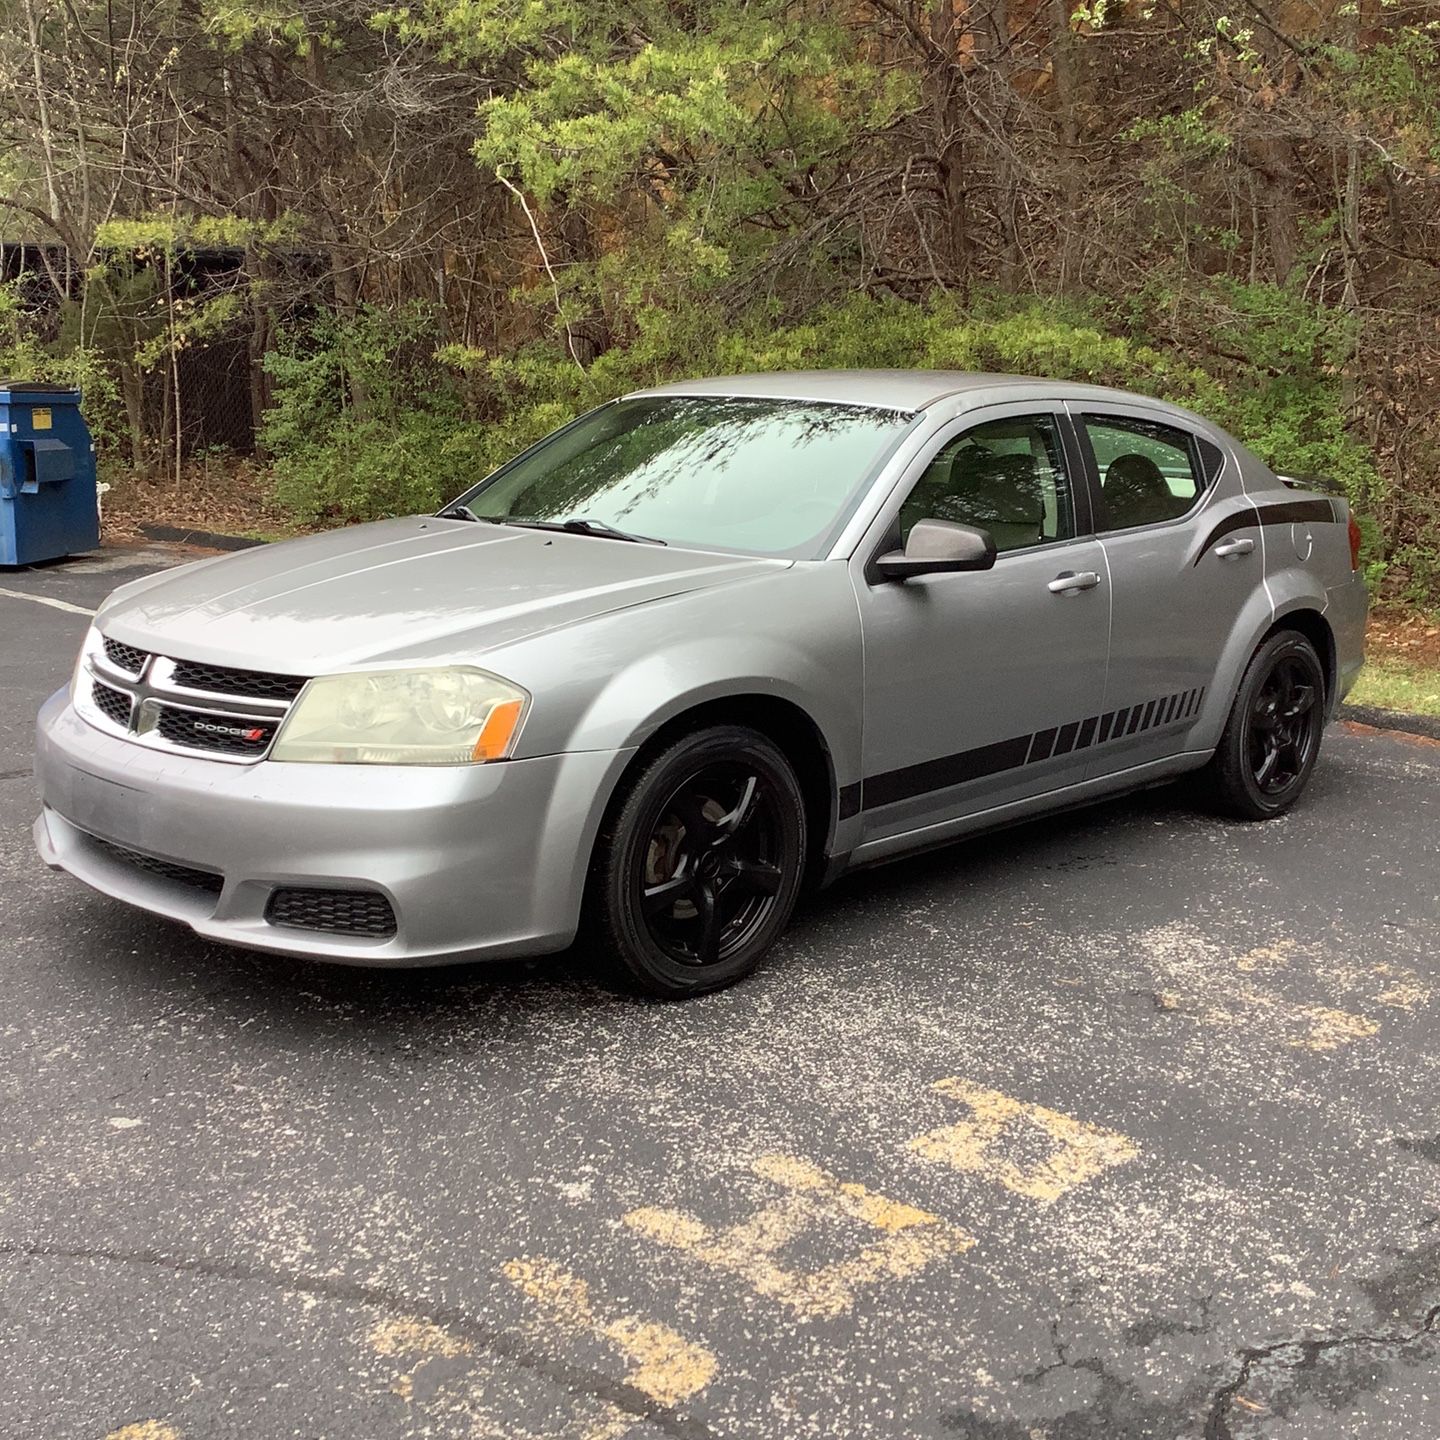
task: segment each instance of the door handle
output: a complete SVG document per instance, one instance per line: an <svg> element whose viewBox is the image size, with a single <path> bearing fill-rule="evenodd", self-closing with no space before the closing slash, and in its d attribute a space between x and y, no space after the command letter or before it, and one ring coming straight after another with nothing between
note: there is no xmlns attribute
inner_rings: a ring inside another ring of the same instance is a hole
<svg viewBox="0 0 1440 1440"><path fill-rule="evenodd" d="M1255 548L1255 540L1248 538L1241 538L1221 543L1215 546L1213 552L1217 557L1230 558L1251 554Z"/></svg>
<svg viewBox="0 0 1440 1440"><path fill-rule="evenodd" d="M1047 588L1051 593L1057 595L1075 593L1096 588L1100 582L1100 576L1094 572L1064 572L1048 583Z"/></svg>

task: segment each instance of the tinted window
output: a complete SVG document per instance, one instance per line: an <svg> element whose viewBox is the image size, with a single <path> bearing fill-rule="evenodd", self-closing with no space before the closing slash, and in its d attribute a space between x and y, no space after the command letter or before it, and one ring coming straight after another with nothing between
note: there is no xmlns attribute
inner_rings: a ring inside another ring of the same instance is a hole
<svg viewBox="0 0 1440 1440"><path fill-rule="evenodd" d="M1207 484L1199 465L1196 441L1185 431L1146 420L1086 415L1083 419L1100 476L1104 510L1101 529L1123 529L1163 522L1187 514Z"/></svg>
<svg viewBox="0 0 1440 1440"><path fill-rule="evenodd" d="M758 398L663 396L622 401L598 410L514 462L461 499L478 516L553 521L584 518L676 544L775 555L812 555L847 513L876 468L913 420L909 413L878 408Z"/></svg>
<svg viewBox="0 0 1440 1440"><path fill-rule="evenodd" d="M944 445L931 461L900 511L902 537L921 519L942 519L987 529L1001 552L1072 537L1075 533L1073 495L1053 417L1038 415L998 420L972 428Z"/></svg>

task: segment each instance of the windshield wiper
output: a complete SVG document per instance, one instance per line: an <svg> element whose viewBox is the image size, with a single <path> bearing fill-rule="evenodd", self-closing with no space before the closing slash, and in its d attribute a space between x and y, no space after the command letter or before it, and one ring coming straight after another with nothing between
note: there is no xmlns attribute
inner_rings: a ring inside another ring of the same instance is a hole
<svg viewBox="0 0 1440 1440"><path fill-rule="evenodd" d="M472 522L476 522L481 519L463 503L456 502L447 506L437 513L439 518L450 518Z"/></svg>
<svg viewBox="0 0 1440 1440"><path fill-rule="evenodd" d="M558 521L513 517L482 517L475 518L518 527L585 535L636 543L654 544L663 546L669 543L659 538L623 531L604 522L584 517L573 517Z"/></svg>
<svg viewBox="0 0 1440 1440"><path fill-rule="evenodd" d="M560 528L573 533L587 534L630 542L654 544L663 546L668 543L658 538L625 531L612 526L605 522L584 517L572 517L560 522Z"/></svg>

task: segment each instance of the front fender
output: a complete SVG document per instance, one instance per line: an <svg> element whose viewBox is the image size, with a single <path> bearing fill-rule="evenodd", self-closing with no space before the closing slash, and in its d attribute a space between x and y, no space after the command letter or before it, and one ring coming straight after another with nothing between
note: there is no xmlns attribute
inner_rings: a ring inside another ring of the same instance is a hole
<svg viewBox="0 0 1440 1440"><path fill-rule="evenodd" d="M843 562L817 562L780 573L651 603L527 640L486 656L481 662L527 688L535 699L517 747L517 757L567 751L632 752L686 711L719 700L754 697L785 702L802 712L820 733L838 789L858 784L861 760L862 658L858 613Z"/></svg>
<svg viewBox="0 0 1440 1440"><path fill-rule="evenodd" d="M767 637L715 637L672 647L663 652L639 658L612 678L579 721L576 738L587 748L633 748L644 744L658 730L691 709L717 700L755 696L785 701L799 709L815 724L835 763L837 782L842 785L858 781L861 715L858 665L852 687L839 684L835 671L798 646Z"/></svg>

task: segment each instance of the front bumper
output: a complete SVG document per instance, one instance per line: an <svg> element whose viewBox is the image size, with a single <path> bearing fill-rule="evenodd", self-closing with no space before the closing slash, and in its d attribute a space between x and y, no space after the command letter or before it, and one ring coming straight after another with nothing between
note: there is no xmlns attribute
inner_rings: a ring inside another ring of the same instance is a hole
<svg viewBox="0 0 1440 1440"><path fill-rule="evenodd" d="M184 922L206 939L257 949L363 965L401 966L546 953L568 946L576 932L588 858L605 804L631 752L580 752L469 767L410 767L280 764L231 765L158 753L96 730L77 715L62 690L39 713L35 766L43 806L33 831L41 858L105 894ZM387 897L397 920L393 938L335 934L272 925L265 917L271 893L282 886L373 890ZM137 865L115 854L115 847L224 877L217 895Z"/></svg>

